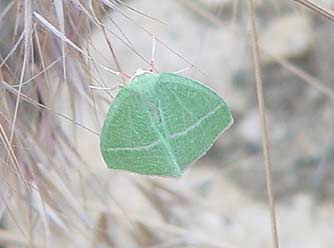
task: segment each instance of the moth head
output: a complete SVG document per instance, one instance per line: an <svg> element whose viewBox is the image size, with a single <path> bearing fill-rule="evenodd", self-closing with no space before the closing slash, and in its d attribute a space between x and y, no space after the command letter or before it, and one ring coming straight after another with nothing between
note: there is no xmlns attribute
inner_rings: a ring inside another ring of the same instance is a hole
<svg viewBox="0 0 334 248"><path fill-rule="evenodd" d="M132 76L130 80L131 81L136 77L141 75L149 73L149 74L153 74L153 72L148 70L139 68L139 69L136 70L136 71Z"/></svg>

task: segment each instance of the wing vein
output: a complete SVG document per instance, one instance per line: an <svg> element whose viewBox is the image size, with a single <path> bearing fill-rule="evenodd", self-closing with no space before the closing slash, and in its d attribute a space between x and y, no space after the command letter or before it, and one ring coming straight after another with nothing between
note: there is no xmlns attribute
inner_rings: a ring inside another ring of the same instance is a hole
<svg viewBox="0 0 334 248"><path fill-rule="evenodd" d="M191 111L192 110L189 110L179 97L177 95L174 91L174 90L167 88L175 97L177 101L184 110L194 118L197 122L195 122L195 124L201 120L197 118ZM202 129L201 128L201 132L203 136L204 138L205 136L205 135ZM172 136L171 138L173 138ZM185 121L184 122L185 124Z"/></svg>
<svg viewBox="0 0 334 248"><path fill-rule="evenodd" d="M186 129L182 131L175 133L170 136L170 138L174 139L175 138L186 135L189 132L200 125L200 124L212 115L213 115L220 109L224 106L224 104L220 104L211 111L204 116L198 119L198 121Z"/></svg>
<svg viewBox="0 0 334 248"><path fill-rule="evenodd" d="M148 150L156 146L160 143L160 140L157 140L149 144L141 146L133 147L114 147L108 148L104 151L135 151Z"/></svg>

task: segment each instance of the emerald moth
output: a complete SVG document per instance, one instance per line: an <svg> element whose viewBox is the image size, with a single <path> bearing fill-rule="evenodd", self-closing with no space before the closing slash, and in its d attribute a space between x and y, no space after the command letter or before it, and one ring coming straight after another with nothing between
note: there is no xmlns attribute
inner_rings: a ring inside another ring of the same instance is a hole
<svg viewBox="0 0 334 248"><path fill-rule="evenodd" d="M215 141L234 122L229 108L222 98L209 88L197 81L172 73L154 73L147 71L135 75L127 85L120 90L111 104L101 132L100 148L105 161L109 168L125 170L142 174L179 177L188 166L201 157L208 151Z"/></svg>

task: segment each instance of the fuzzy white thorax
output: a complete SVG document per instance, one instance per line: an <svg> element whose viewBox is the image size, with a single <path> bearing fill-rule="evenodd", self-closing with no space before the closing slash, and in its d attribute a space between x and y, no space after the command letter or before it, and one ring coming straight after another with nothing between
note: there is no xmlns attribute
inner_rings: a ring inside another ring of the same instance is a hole
<svg viewBox="0 0 334 248"><path fill-rule="evenodd" d="M155 73L154 72L144 69L138 68L140 69L137 69L135 73L131 76L130 81L131 81L136 77L147 73L151 74Z"/></svg>

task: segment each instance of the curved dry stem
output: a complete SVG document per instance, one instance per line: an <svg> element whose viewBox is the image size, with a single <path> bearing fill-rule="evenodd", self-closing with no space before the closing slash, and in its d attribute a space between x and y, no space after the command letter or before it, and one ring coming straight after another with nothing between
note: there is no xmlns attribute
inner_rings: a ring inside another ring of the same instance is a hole
<svg viewBox="0 0 334 248"><path fill-rule="evenodd" d="M273 193L272 184L272 168L270 152L269 135L267 120L266 117L266 112L263 93L263 86L261 75L261 71L259 59L260 57L258 43L257 33L255 21L255 13L253 0L249 0L249 10L251 27L251 31L253 50L252 48L254 72L256 83L256 89L261 122L262 138L262 145L264 160L266 174L266 178L267 192L270 210L271 224L272 239L274 248L279 248L279 242L277 229L276 218L275 201Z"/></svg>
<svg viewBox="0 0 334 248"><path fill-rule="evenodd" d="M334 22L334 11L330 10L331 9L326 9L326 8L310 0L294 0L294 1L299 3L305 6L319 14Z"/></svg>

